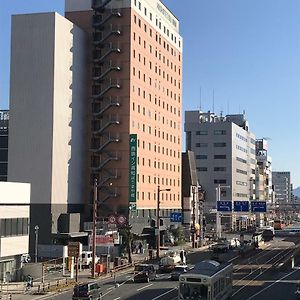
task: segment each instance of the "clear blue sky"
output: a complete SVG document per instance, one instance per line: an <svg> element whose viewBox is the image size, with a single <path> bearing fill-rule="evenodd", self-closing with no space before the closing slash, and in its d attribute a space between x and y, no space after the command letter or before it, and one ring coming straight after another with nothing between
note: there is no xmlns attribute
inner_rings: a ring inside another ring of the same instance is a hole
<svg viewBox="0 0 300 300"><path fill-rule="evenodd" d="M215 112L220 113L221 109L226 113L242 113L244 109L250 124L250 129L256 134L257 138L270 137L269 146L269 153L273 159L273 170L284 171L291 171L292 181L295 187L300 185L300 28L300 0L187 0L183 1L166 0L162 1L173 11L180 21L181 31L184 41L183 96L184 110L199 109L200 87L202 91L202 110L213 109L213 88L215 96ZM1 2L0 19L0 77L0 108L8 108L9 80L10 18L12 14L35 12L57 11L63 14L64 0L10 0Z"/></svg>

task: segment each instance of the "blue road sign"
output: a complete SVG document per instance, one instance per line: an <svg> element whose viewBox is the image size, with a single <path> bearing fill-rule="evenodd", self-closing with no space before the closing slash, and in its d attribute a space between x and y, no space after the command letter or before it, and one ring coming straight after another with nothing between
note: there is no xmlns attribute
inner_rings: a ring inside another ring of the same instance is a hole
<svg viewBox="0 0 300 300"><path fill-rule="evenodd" d="M234 201L234 212L249 212L249 201L247 200L243 201Z"/></svg>
<svg viewBox="0 0 300 300"><path fill-rule="evenodd" d="M267 208L266 201L251 201L251 211L254 212L266 212L267 210Z"/></svg>
<svg viewBox="0 0 300 300"><path fill-rule="evenodd" d="M222 212L231 212L232 210L232 201L217 201L217 211Z"/></svg>
<svg viewBox="0 0 300 300"><path fill-rule="evenodd" d="M174 212L170 214L170 221L173 222L182 222L182 213L178 213Z"/></svg>

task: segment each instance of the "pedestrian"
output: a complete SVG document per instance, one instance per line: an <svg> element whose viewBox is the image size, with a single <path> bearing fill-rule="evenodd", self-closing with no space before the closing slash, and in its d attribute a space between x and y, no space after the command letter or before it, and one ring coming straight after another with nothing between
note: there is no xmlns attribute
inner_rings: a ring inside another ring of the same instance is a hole
<svg viewBox="0 0 300 300"><path fill-rule="evenodd" d="M140 242L138 246L139 250L139 253L142 253L143 246L141 242Z"/></svg>
<svg viewBox="0 0 300 300"><path fill-rule="evenodd" d="M26 290L29 290L32 286L33 288L33 279L31 275L27 275L26 280Z"/></svg>
<svg viewBox="0 0 300 300"><path fill-rule="evenodd" d="M180 252L180 256L182 264L186 264L186 255L185 250L181 250Z"/></svg>

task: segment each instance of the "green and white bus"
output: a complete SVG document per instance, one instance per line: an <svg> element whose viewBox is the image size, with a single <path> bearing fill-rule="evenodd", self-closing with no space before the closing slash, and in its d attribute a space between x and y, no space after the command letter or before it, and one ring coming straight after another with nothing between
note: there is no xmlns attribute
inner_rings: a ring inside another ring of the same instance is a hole
<svg viewBox="0 0 300 300"><path fill-rule="evenodd" d="M232 281L233 265L230 263L221 263L211 260L207 260L199 263L195 265L195 267L186 273L180 275L179 280L178 299L181 300L221 300L230 299L232 294Z"/></svg>

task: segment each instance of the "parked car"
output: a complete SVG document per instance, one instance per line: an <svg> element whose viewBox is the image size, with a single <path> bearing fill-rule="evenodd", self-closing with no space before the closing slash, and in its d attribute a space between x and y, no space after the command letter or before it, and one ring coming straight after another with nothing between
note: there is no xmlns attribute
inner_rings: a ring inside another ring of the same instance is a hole
<svg viewBox="0 0 300 300"><path fill-rule="evenodd" d="M171 280L179 280L179 276L182 274L187 272L189 268L188 267L187 265L179 265L178 267L177 265L171 273Z"/></svg>
<svg viewBox="0 0 300 300"><path fill-rule="evenodd" d="M155 280L156 278L156 272L153 264L140 264L135 266L134 273L133 281L136 282L148 282L151 280Z"/></svg>
<svg viewBox="0 0 300 300"><path fill-rule="evenodd" d="M88 282L90 283L80 284L75 286L73 290L73 293L72 300L93 300L91 299L101 300L102 298L102 292L100 286L95 282Z"/></svg>

